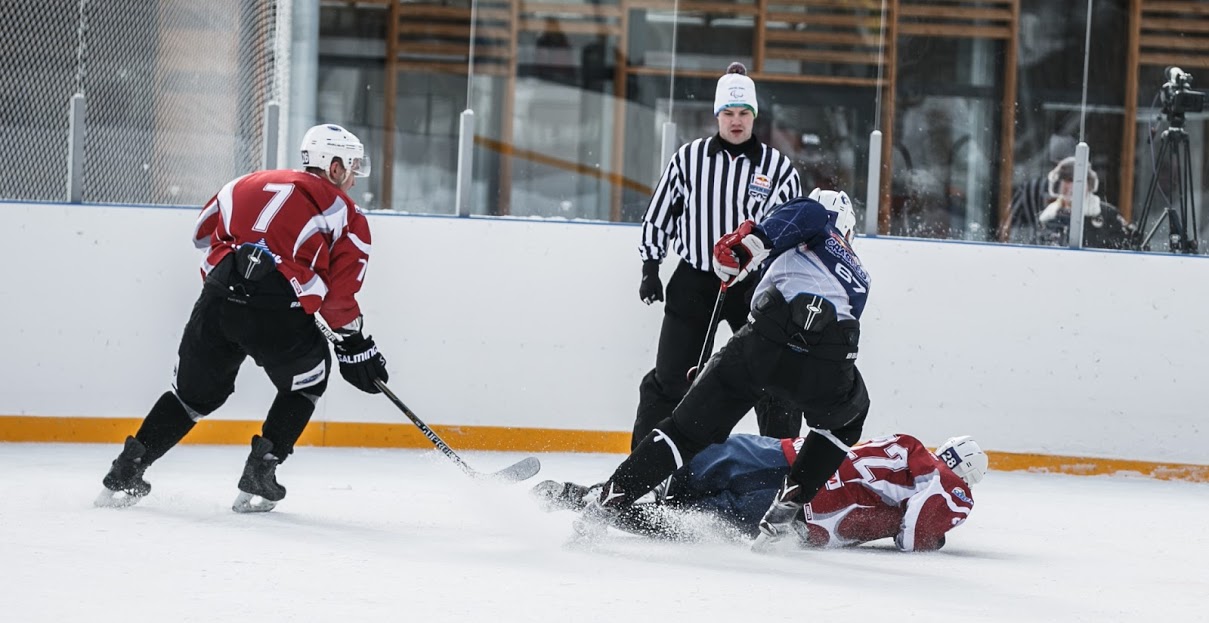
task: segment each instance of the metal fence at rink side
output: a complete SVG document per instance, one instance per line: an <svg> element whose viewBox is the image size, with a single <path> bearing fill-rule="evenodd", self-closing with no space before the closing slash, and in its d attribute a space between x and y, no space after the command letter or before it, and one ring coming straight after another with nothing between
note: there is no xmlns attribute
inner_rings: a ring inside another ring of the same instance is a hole
<svg viewBox="0 0 1209 623"><path fill-rule="evenodd" d="M279 113L286 97L291 4L256 0L217 0L213 2L114 0L56 0L36 4L9 2L0 4L0 66L0 99L0 144L8 153L39 154L22 162L22 174L0 179L0 198L26 201L79 201L94 203L199 205L232 177L276 161ZM266 156L266 138L272 152Z"/></svg>

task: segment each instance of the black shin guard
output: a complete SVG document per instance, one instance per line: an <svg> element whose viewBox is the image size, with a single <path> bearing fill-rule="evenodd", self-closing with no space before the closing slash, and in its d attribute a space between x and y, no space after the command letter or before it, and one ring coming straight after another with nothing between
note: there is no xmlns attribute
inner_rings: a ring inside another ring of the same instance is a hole
<svg viewBox="0 0 1209 623"><path fill-rule="evenodd" d="M812 431L807 435L789 474L789 479L800 486L800 491L793 501L802 504L809 503L825 483L836 471L842 462L846 452L819 433Z"/></svg>
<svg viewBox="0 0 1209 623"><path fill-rule="evenodd" d="M162 456L183 439L194 426L196 422L191 418L184 406L172 391L164 393L156 402L135 435L136 439L145 446L146 451L142 459L143 465L149 465Z"/></svg>
<svg viewBox="0 0 1209 623"><path fill-rule="evenodd" d="M696 453L696 449L688 448L674 422L668 418L660 422L659 426L645 437L621 465L617 468L609 482L613 483L626 497L625 502L631 503L650 491L677 469L687 463Z"/></svg>
<svg viewBox="0 0 1209 623"><path fill-rule="evenodd" d="M274 454L283 462L293 451L295 444L304 431L315 409L318 398L302 391L279 392L270 408L262 429L262 436L272 442Z"/></svg>
<svg viewBox="0 0 1209 623"><path fill-rule="evenodd" d="M839 467L848 452L819 432L811 431L805 439L788 477L802 488L796 500L803 504L809 503ZM840 442L850 446L860 439L867 410L841 428L829 432Z"/></svg>

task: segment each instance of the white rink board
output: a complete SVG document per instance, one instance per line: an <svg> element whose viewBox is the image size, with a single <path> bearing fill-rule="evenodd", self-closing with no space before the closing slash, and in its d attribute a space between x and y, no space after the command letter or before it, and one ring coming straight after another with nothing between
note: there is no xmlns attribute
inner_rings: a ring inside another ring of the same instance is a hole
<svg viewBox="0 0 1209 623"><path fill-rule="evenodd" d="M991 450L1209 464L1209 420L1202 383L1209 377L1209 260L1198 258L863 237L856 245L873 278L859 361L874 400L865 436L905 430L934 445L957 433L974 434ZM374 248L362 301L368 328L388 358L396 391L427 423L627 431L632 423L639 380L653 363L662 308L638 302L637 226L536 220L467 219L371 214ZM179 334L200 287L198 255L189 242L195 211L188 209L0 203L8 235L0 253L7 303L0 307L3 336L0 415L141 417L169 383ZM398 423L402 419L385 399L359 394L337 378L315 416L319 420ZM231 400L215 417L259 420L272 398L272 386L248 363ZM665 280L675 265L665 262Z"/></svg>

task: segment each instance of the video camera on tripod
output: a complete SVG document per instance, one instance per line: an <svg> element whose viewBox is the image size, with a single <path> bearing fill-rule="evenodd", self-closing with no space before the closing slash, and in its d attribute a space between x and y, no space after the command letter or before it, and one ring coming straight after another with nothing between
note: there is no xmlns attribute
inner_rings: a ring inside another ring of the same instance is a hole
<svg viewBox="0 0 1209 623"><path fill-rule="evenodd" d="M1165 75L1168 81L1161 86L1161 95L1163 106L1162 111L1168 118L1170 124L1177 127L1183 124L1185 112L1200 112L1204 111L1205 93L1191 90L1192 76L1175 66L1166 68Z"/></svg>
<svg viewBox="0 0 1209 623"><path fill-rule="evenodd" d="M1167 67L1164 73L1167 81L1161 86L1162 113L1166 116L1169 126L1159 137L1152 178L1137 221L1138 226L1131 246L1138 250L1149 250L1150 241L1165 220L1168 225L1168 246L1171 253L1198 253L1198 233L1193 185L1190 139L1183 127L1186 113L1204 111L1205 93L1191 90L1192 76L1178 67ZM1162 213L1147 231L1147 221L1154 206L1157 189L1168 203L1162 209ZM1160 189L1159 183L1165 174L1165 190Z"/></svg>

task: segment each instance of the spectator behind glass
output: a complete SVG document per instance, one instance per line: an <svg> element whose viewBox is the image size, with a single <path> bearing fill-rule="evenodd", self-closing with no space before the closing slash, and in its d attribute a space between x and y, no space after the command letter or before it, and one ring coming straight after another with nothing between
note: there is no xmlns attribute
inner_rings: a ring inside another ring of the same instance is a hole
<svg viewBox="0 0 1209 623"><path fill-rule="evenodd" d="M1043 174L1030 179L1013 187L1009 217L1002 225L1001 238L1008 242L1024 244L1044 244L1039 238L1041 231L1038 220L1040 214L1052 199L1048 190L1048 177ZM1076 142L1075 138L1055 132L1049 137L1047 150L1048 166L1053 165L1074 154Z"/></svg>
<svg viewBox="0 0 1209 623"><path fill-rule="evenodd" d="M1038 216L1038 242L1045 245L1066 246L1069 240L1075 158L1069 157L1062 160L1047 175L1048 192L1052 200ZM1084 235L1083 246L1088 248L1121 249L1127 248L1129 236L1132 229L1115 207L1096 196L1099 181L1096 173L1089 166L1083 211L1084 219Z"/></svg>

